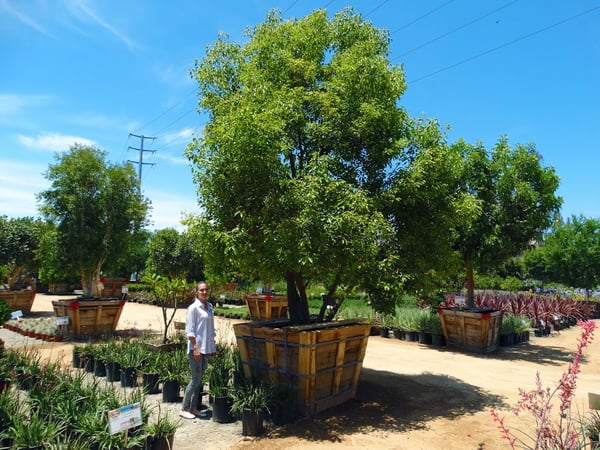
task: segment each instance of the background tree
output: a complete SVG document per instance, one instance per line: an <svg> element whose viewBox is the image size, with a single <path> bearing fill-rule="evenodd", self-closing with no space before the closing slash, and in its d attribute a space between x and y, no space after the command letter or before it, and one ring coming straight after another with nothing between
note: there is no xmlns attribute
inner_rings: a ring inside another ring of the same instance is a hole
<svg viewBox="0 0 600 450"><path fill-rule="evenodd" d="M473 145L460 141L453 145L463 154L462 190L473 196L476 200L479 211L475 219L457 226L457 248L461 255L466 269L467 301L469 306L473 306L474 296L474 268L486 273L510 257L518 255L535 241L550 224L554 213L558 211L562 201L555 193L560 181L553 168L541 166L541 157L536 151L533 145L518 145L511 149L506 138L502 137L489 153L481 144Z"/></svg>
<svg viewBox="0 0 600 450"><path fill-rule="evenodd" d="M552 229L545 237L543 244L538 251L541 255L545 266L545 271L553 280L571 286L586 289L586 301L589 297L589 290L597 287L600 283L600 220L589 218L573 216L565 223L556 223Z"/></svg>
<svg viewBox="0 0 600 450"><path fill-rule="evenodd" d="M43 232L44 226L43 222L30 217L14 218L8 218L5 216L0 218L0 265L6 266L6 276L9 286L16 288L22 287L24 283L25 279L37 276L38 268L38 264L35 258L36 251L39 248L41 236Z"/></svg>
<svg viewBox="0 0 600 450"><path fill-rule="evenodd" d="M448 148L444 142L436 124L432 122L426 125L414 139L421 139L421 147L394 171L391 186L383 198L381 209L392 224L394 231L394 252L397 256L397 271L406 277L405 289L423 300L433 299L441 287L450 285L450 278L460 271L461 263L460 256L455 248L456 228L460 223L467 223L476 216L479 210L473 196L459 189L462 173L462 154L455 148Z"/></svg>
<svg viewBox="0 0 600 450"><path fill-rule="evenodd" d="M266 281L285 278L291 320L296 323L308 321L306 287L311 281L325 280L331 296L342 286L371 283L370 290L374 292L373 279L364 279L367 273L379 275L378 292L390 292L394 280L382 275L392 255L386 253L389 227L375 207L375 200L385 189L392 160L409 147L409 135L414 124L397 102L405 88L402 69L389 63L389 33L374 27L349 9L339 13L329 21L325 10L318 10L301 19L283 22L279 12L270 12L263 23L247 31L248 42L242 46L221 35L191 72L199 84L201 110L207 111L209 119L202 136L191 143L186 153L192 162L204 215L202 235L221 246L227 259L232 260L249 279L257 276Z"/></svg>
<svg viewBox="0 0 600 450"><path fill-rule="evenodd" d="M199 281L204 279L203 270L203 259L200 253L200 247L195 236L189 233L180 233L173 228L166 228L157 231L151 235L148 245L148 257L146 261L146 271L149 273L165 276L171 279L179 278L183 278L189 281Z"/></svg>
<svg viewBox="0 0 600 450"><path fill-rule="evenodd" d="M93 284L98 278L104 265L112 265L122 256L135 232L144 226L149 202L141 196L135 170L130 164L122 165L111 164L106 161L106 153L94 147L74 144L68 152L55 156L56 164L51 164L45 176L51 183L51 187L37 196L42 203L41 212L50 220L56 224L56 242L58 246L57 258L65 263L65 269L79 274L85 296L91 296Z"/></svg>

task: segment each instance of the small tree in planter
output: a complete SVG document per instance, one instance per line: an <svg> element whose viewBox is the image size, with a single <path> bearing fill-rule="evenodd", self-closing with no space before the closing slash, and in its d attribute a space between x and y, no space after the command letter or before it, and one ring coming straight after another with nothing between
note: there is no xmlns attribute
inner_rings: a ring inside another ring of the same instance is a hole
<svg viewBox="0 0 600 450"><path fill-rule="evenodd" d="M143 278L142 281L150 285L152 294L157 305L161 306L164 329L163 330L162 344L166 344L169 342L168 335L169 328L174 319L178 306L178 304L182 302L190 288L184 278L176 278L172 279L156 274L151 274Z"/></svg>

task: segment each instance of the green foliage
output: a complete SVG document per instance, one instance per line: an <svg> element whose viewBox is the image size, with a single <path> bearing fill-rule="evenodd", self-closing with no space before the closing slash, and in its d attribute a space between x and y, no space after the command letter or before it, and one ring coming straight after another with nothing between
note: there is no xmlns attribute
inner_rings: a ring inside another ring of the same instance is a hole
<svg viewBox="0 0 600 450"><path fill-rule="evenodd" d="M457 234L456 246L464 262L467 272L468 303L472 307L474 284L473 269L478 269L482 272L498 266L507 259L520 253L550 225L552 216L559 209L562 199L555 194L559 184L559 179L553 168L541 166L541 157L533 145L518 145L511 149L507 137L502 137L489 153L482 144L470 145L461 140L452 146L462 153L463 169L460 188L464 193L472 196L476 206L470 220L456 226Z"/></svg>
<svg viewBox="0 0 600 450"><path fill-rule="evenodd" d="M8 218L5 216L0 216L0 265L5 267L6 274L1 277L0 282L6 277L11 287L19 283L20 278L27 275L38 271L39 264L35 256L40 244L43 233L45 227L43 222L29 217L15 218Z"/></svg>
<svg viewBox="0 0 600 450"><path fill-rule="evenodd" d="M545 237L542 245L537 251L543 272L553 280L567 285L590 289L600 284L600 219L593 219L573 216L565 223L555 223L552 229Z"/></svg>
<svg viewBox="0 0 600 450"><path fill-rule="evenodd" d="M184 278L180 278L170 279L167 277L155 274L151 274L142 278L143 282L148 284L155 301L161 308L164 328L163 329L163 343L168 342L167 334L170 326L175 316L179 304L184 300L186 295L191 289Z"/></svg>
<svg viewBox="0 0 600 450"><path fill-rule="evenodd" d="M247 379L242 382L234 385L231 391L232 403L231 412L241 414L244 409L249 409L253 411L264 411L268 412L272 399L272 388L259 380L253 379Z"/></svg>
<svg viewBox="0 0 600 450"><path fill-rule="evenodd" d="M11 317L11 310L6 301L5 300L0 298L0 325L2 325L8 321Z"/></svg>
<svg viewBox="0 0 600 450"><path fill-rule="evenodd" d="M205 374L209 387L209 393L216 397L222 397L229 396L233 383L236 366L236 355L237 349L231 345L218 342L216 355L210 358Z"/></svg>
<svg viewBox="0 0 600 450"><path fill-rule="evenodd" d="M377 197L383 188L393 159L402 151L410 125L406 113L396 103L406 87L401 67L390 65L388 58L389 35L347 9L328 19L326 10L318 10L301 19L284 22L280 14L271 11L263 23L249 30L247 43L242 46L221 35L191 72L200 87L200 105L210 118L202 137L188 146L186 154L191 161L204 213L193 226L206 252L206 270L211 278L239 270L247 279L286 280L290 314L293 322L307 321L309 315L305 288L312 281L323 280L328 295L333 296L340 286L352 287L359 285L375 293L373 301L390 302L402 277L391 273L393 254L388 252L391 229L377 209Z"/></svg>
<svg viewBox="0 0 600 450"><path fill-rule="evenodd" d="M146 217L149 201L142 197L135 171L131 165L119 165L111 164L106 161L106 153L94 147L75 144L66 152L55 156L56 164L50 164L45 176L51 183L50 188L38 194L38 199L42 202L41 213L56 225L54 238L55 252L50 254L52 263L56 266L63 266L58 272L80 273L84 295L91 296L93 283L99 276L103 266L109 267L117 263L126 251L134 233L145 225Z"/></svg>
<svg viewBox="0 0 600 450"><path fill-rule="evenodd" d="M148 257L146 263L146 270L150 273L155 273L165 277L174 278L184 278L190 281L199 281L204 279L202 258L195 234L191 233L180 233L172 227L156 231L150 238L148 245Z"/></svg>

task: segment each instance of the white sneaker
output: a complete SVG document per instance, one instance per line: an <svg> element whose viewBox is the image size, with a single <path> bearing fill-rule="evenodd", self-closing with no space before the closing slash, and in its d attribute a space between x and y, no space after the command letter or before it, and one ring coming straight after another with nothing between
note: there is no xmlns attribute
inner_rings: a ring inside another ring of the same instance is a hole
<svg viewBox="0 0 600 450"><path fill-rule="evenodd" d="M180 416L186 419L193 419L197 417L192 413L189 411L185 410L181 410L179 413Z"/></svg>

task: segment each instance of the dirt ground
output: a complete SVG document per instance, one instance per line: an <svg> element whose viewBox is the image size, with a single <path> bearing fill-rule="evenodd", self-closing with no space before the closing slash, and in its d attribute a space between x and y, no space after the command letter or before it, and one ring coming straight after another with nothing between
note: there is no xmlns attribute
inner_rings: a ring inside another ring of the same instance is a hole
<svg viewBox="0 0 600 450"><path fill-rule="evenodd" d="M303 419L291 425L276 428L267 423L265 436L255 439L243 439L240 422L219 425L210 419L210 409L206 409L206 416L190 421L183 421L175 436L174 449L179 450L216 449L254 450L267 447L271 450L294 450L357 447L374 449L431 450L499 449L508 447L491 419L490 408L500 411L510 429L531 434L531 417L524 415L516 417L511 412L518 398L518 388L534 389L536 372L540 373L543 386L553 388L572 359L580 332L577 326L548 337L531 337L531 342L512 347L502 347L491 355L474 355L393 339L370 337L356 398L309 419ZM588 392L600 392L600 338L598 329L595 340L585 353L578 382L574 404L576 417L588 409ZM118 329L132 328L162 330L161 308L128 302L124 307ZM55 343L38 346L46 355L71 361L71 343ZM52 311L51 302L56 297L37 294L32 314L45 315ZM216 318L219 338L231 338L231 321ZM176 415L181 405L161 403L159 394L150 398ZM184 310L178 310L176 318L183 321Z"/></svg>

